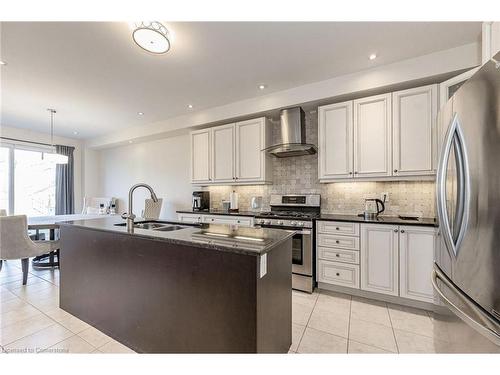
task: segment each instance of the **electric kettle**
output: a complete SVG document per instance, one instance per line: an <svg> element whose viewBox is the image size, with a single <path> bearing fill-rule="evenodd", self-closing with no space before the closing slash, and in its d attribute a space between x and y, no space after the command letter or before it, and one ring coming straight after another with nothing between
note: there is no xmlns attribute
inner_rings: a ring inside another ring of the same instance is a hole
<svg viewBox="0 0 500 375"><path fill-rule="evenodd" d="M385 210L385 205L383 201L379 199L373 198L368 198L370 199L365 199L365 206L364 215L365 219L373 219L377 218L377 216Z"/></svg>

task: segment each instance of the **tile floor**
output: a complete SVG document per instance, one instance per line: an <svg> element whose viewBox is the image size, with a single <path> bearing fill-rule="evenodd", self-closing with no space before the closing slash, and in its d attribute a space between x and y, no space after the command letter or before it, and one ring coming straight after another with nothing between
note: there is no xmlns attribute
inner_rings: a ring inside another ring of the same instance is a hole
<svg viewBox="0 0 500 375"><path fill-rule="evenodd" d="M321 291L309 294L293 291L292 332L292 343L289 353L434 353L438 337L434 334L431 314L424 311L341 294ZM22 274L19 261L9 261L4 263L0 276L0 351L6 352L95 353L134 353L133 351L58 307L59 291L59 270L37 270L31 269L27 286L22 286Z"/></svg>

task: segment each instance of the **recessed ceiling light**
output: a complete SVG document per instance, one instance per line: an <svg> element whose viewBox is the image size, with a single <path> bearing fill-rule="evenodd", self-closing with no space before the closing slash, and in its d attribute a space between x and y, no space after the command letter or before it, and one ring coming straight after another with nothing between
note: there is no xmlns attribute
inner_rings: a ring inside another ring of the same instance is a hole
<svg viewBox="0 0 500 375"><path fill-rule="evenodd" d="M73 132L74 135L78 135L79 134L78 131L73 131Z"/></svg>
<svg viewBox="0 0 500 375"><path fill-rule="evenodd" d="M4 61L0 60L0 65L6 65L8 64Z"/></svg>
<svg viewBox="0 0 500 375"><path fill-rule="evenodd" d="M156 54L165 54L170 48L169 33L165 26L156 21L144 21L136 23L132 36L134 41L138 46L147 51Z"/></svg>
<svg viewBox="0 0 500 375"><path fill-rule="evenodd" d="M189 104L188 107L189 109L193 109L193 105L191 104Z"/></svg>
<svg viewBox="0 0 500 375"><path fill-rule="evenodd" d="M144 115L144 114L145 113L141 112L136 113L141 116Z"/></svg>
<svg viewBox="0 0 500 375"><path fill-rule="evenodd" d="M261 84L257 87L261 90L264 90L267 86L268 85L262 84Z"/></svg>
<svg viewBox="0 0 500 375"><path fill-rule="evenodd" d="M376 59L377 55L375 53L371 53L373 54L370 54L369 59L372 60Z"/></svg>
<svg viewBox="0 0 500 375"><path fill-rule="evenodd" d="M128 141L129 145L130 144L134 142L131 140Z"/></svg>

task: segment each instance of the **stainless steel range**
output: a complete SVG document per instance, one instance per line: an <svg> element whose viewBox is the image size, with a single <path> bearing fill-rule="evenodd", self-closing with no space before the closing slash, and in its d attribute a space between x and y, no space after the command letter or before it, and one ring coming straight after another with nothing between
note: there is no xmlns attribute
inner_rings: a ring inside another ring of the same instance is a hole
<svg viewBox="0 0 500 375"><path fill-rule="evenodd" d="M271 202L270 200L271 211L260 213L256 219L256 223L262 227L288 229L296 231L293 237L292 254L292 288L310 293L313 291L315 282L314 247L313 241L314 225L313 219L320 215L320 195L271 195Z"/></svg>

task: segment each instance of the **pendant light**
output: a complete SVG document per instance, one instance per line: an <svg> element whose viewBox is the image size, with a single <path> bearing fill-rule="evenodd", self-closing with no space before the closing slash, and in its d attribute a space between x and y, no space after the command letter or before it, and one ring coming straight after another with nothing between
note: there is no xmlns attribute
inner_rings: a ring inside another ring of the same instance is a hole
<svg viewBox="0 0 500 375"><path fill-rule="evenodd" d="M50 130L51 138L50 143L51 151L44 153L42 157L46 160L50 162L52 162L56 164L67 164L68 162L68 156L56 153L56 148L53 141L54 116L56 112L56 110L50 108L46 110L50 112Z"/></svg>

